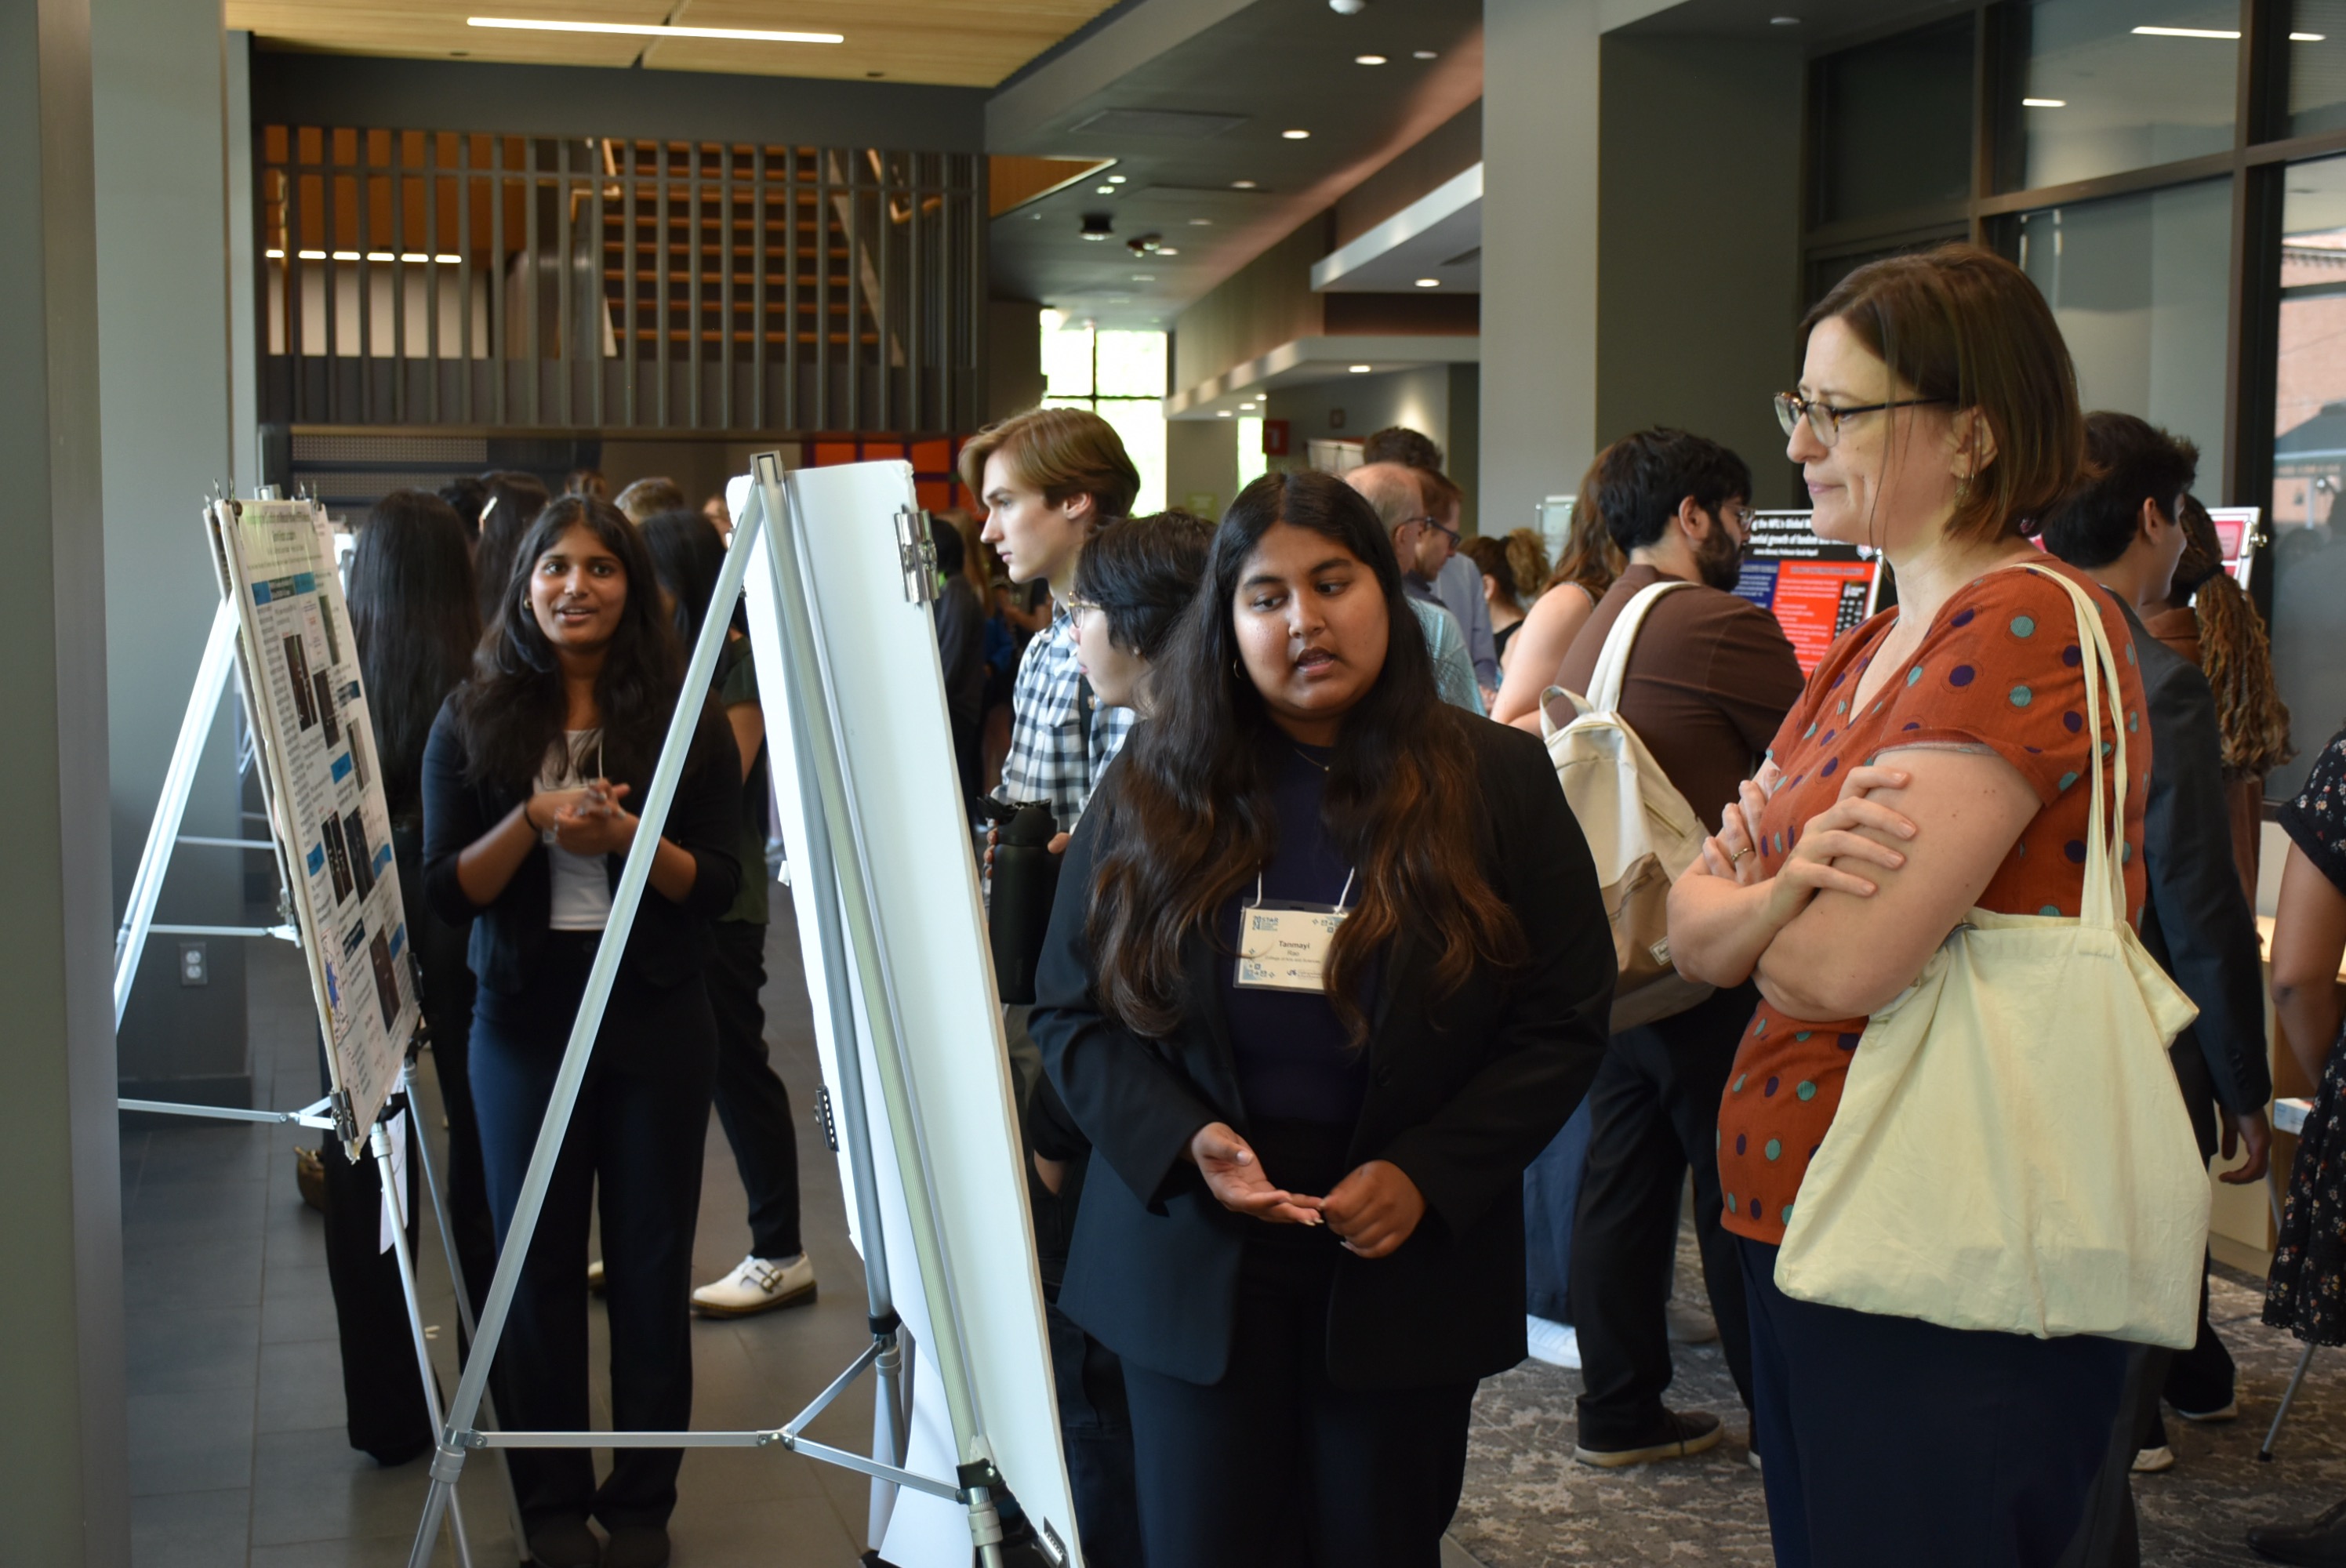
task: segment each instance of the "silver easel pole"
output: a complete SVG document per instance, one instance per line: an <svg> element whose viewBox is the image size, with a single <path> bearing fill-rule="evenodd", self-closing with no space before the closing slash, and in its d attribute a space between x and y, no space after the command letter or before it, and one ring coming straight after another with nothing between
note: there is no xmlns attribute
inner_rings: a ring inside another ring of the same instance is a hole
<svg viewBox="0 0 2346 1568"><path fill-rule="evenodd" d="M611 906L500 1255L475 1339L434 1457L431 1486L410 1559L411 1568L427 1568L443 1509L449 1504L465 1457L464 1443L485 1394L487 1374L506 1325L525 1257L528 1251L677 788L703 707L690 696L708 690L730 616L711 614L705 622L692 653L612 900ZM714 599L729 606L740 589L748 555L729 553Z"/></svg>
<svg viewBox="0 0 2346 1568"><path fill-rule="evenodd" d="M903 1465L909 1442L909 1379L900 1318L894 1310L853 1005L854 983L840 905L840 882L821 796L801 784L801 801L809 827L804 874L814 908L824 985L831 1004L833 1052L839 1086L839 1120L845 1136L857 1211L877 1380L872 1448L873 1460L893 1468ZM731 547L747 556L759 548L775 549L779 534L770 526L760 531L772 502L762 488L754 488ZM884 1540L898 1491L892 1482L875 1477L872 1484L866 1545L876 1551ZM816 763L811 728L796 719L801 697L794 687L790 690L792 746L797 776L802 782L814 777ZM768 678L788 679L778 668Z"/></svg>
<svg viewBox="0 0 2346 1568"><path fill-rule="evenodd" d="M382 1119L379 1117L369 1129L369 1147L374 1160L384 1205L389 1212L401 1280L410 1321L412 1339L429 1419L435 1431L442 1427L442 1416L436 1377L423 1329L415 1281L414 1261L407 1233L405 1206ZM452 1495L448 1501L448 1520L459 1568L472 1568L471 1553L458 1499ZM412 1122L416 1106L411 1095L406 1105ZM420 1125L412 1128L419 1143L423 1139ZM461 1294L461 1277L456 1283Z"/></svg>
<svg viewBox="0 0 2346 1568"><path fill-rule="evenodd" d="M1003 1531L992 1492L998 1481L976 1403L936 1213L933 1181L906 1071L892 974L878 938L877 898L862 848L864 832L846 782L844 755L829 699L830 678L821 641L814 634L808 570L801 548L802 529L791 515L779 453L766 453L754 458L754 471L768 527L770 560L778 580L777 610L786 641L783 674L790 683L794 728L808 739L799 755L811 761L824 836L852 873L832 879L850 940L886 1106L931 1319L933 1345L954 1434L958 1477L966 1494L972 1536L984 1568L1001 1568ZM848 1011L848 1038L852 1039L852 1010ZM842 1083L854 1075L842 1066Z"/></svg>

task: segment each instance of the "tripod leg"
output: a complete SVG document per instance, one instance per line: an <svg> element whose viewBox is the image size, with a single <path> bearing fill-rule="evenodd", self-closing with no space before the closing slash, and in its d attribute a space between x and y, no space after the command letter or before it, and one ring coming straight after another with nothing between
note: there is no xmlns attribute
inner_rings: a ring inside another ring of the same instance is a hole
<svg viewBox="0 0 2346 1568"><path fill-rule="evenodd" d="M874 1362L876 1386L872 1456L881 1463L900 1468L904 1464L909 1431L901 1409L900 1381L907 1371L903 1333L901 1325L884 1337L883 1346ZM896 1483L875 1477L872 1482L867 1543L876 1553L883 1543L897 1498Z"/></svg>
<svg viewBox="0 0 2346 1568"><path fill-rule="evenodd" d="M2306 1375L2317 1347L2309 1341L2291 1377L2263 1444L2257 1456L2260 1461L2270 1461L2273 1455L2273 1447L2281 1426Z"/></svg>
<svg viewBox="0 0 2346 1568"><path fill-rule="evenodd" d="M468 1348L477 1344L477 1328L469 1299L468 1285L456 1250L449 1212L430 1154L430 1139L420 1120L417 1125L417 1156L452 1281L454 1302ZM501 1452L492 1461L498 1474L514 1541L518 1551L527 1539L510 1471ZM494 1399L484 1389L481 1411L485 1425L493 1430L498 1422ZM412 1068L403 1077L410 1088L409 1101L413 1106Z"/></svg>
<svg viewBox="0 0 2346 1568"><path fill-rule="evenodd" d="M370 1128L369 1142L388 1213L424 1400L434 1431L445 1430L434 1369L431 1359L416 1289L413 1259L407 1237L405 1207L383 1124L380 1119ZM471 1558L461 1511L451 1483L445 1499L459 1568L471 1568Z"/></svg>

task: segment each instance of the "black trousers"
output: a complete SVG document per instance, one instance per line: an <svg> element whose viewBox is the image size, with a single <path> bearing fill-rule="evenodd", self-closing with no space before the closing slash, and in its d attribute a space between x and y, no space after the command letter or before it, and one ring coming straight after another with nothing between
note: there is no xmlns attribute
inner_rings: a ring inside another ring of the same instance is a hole
<svg viewBox="0 0 2346 1568"><path fill-rule="evenodd" d="M719 921L710 927L715 951L705 971L706 986L718 1033L714 1104L746 1191L753 1256L769 1260L794 1257L802 1250L797 1144L788 1091L770 1064L760 995L766 977L765 947L769 926L762 922Z"/></svg>
<svg viewBox="0 0 2346 1568"><path fill-rule="evenodd" d="M430 1449L438 1435L431 1428L394 1250L382 1248L382 1189L377 1165L364 1153L355 1164L346 1158L340 1141L329 1134L320 1152L324 1172L326 1262L335 1307L350 1445L386 1465L402 1464ZM415 1200L420 1188L413 1156L416 1131L412 1114L403 1125L409 1142L405 1201L411 1252L420 1235Z"/></svg>
<svg viewBox="0 0 2346 1568"><path fill-rule="evenodd" d="M1124 1363L1133 1430L1140 1519L1149 1568L1434 1568L1462 1489L1474 1381L1399 1390L1352 1391L1333 1386L1326 1370L1326 1319L1335 1262L1333 1237L1316 1230L1298 1237L1324 1247L1250 1248L1239 1293L1230 1363L1221 1381L1209 1387Z"/></svg>
<svg viewBox="0 0 2346 1568"><path fill-rule="evenodd" d="M1778 1568L2055 1568L2076 1540L2125 1400L2133 1348L2116 1340L2083 1336L2045 1340L2013 1334L1972 1331L1790 1299L1773 1283L1777 1247L1739 1237L1751 1326L1756 1428Z"/></svg>
<svg viewBox="0 0 2346 1568"><path fill-rule="evenodd" d="M1695 1225L1708 1293L1729 1368L1747 1408L1752 1405L1749 1333L1735 1238L1720 1224L1723 1203L1715 1153L1718 1106L1739 1043L1756 1004L1756 991L1749 985L1719 993L1688 1012L1613 1035L1586 1099L1591 1110L1590 1137L1573 1235L1570 1291L1585 1387L1578 1401L1579 1441L1588 1447L1627 1447L1651 1441L1664 1416L1663 1396L1675 1376L1665 1313L1674 1271L1681 1190L1689 1166L1693 1174Z"/></svg>
<svg viewBox="0 0 2346 1568"><path fill-rule="evenodd" d="M716 1031L705 992L698 981L661 993L633 985L623 976L613 993L522 1272L498 1357L508 1407L499 1410L511 1429L580 1431L590 1425L586 1267L590 1217L599 1189L600 1243L606 1268L613 1430L678 1430L690 1425L692 1379L688 1296L706 1132L715 1069ZM475 1013L471 1065L493 1212L503 1247L594 952L595 935L555 932L537 982L520 997L483 990ZM681 1451L619 1448L608 1478L597 1488L591 1450L508 1450L508 1461L526 1526L592 1514L607 1525L664 1524L674 1507Z"/></svg>

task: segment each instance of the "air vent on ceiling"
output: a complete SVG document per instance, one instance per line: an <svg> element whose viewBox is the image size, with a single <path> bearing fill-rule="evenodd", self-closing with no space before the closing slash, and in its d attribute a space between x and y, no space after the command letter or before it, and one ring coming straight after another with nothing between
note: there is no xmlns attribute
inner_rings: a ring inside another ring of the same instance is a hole
<svg viewBox="0 0 2346 1568"><path fill-rule="evenodd" d="M1070 127L1073 133L1089 133L1102 137L1198 139L1217 136L1245 123L1246 117L1212 113L1175 110L1110 108L1094 114Z"/></svg>

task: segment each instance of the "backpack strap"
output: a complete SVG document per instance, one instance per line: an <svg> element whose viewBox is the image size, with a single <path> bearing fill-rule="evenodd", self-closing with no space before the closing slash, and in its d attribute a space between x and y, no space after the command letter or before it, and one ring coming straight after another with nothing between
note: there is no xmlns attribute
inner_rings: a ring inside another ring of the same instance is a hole
<svg viewBox="0 0 2346 1568"><path fill-rule="evenodd" d="M1596 712L1617 713L1627 664L1643 621L1656 602L1671 591L1696 585L1682 579L1670 579L1647 585L1633 597L1609 629L1593 673L1587 701Z"/></svg>

